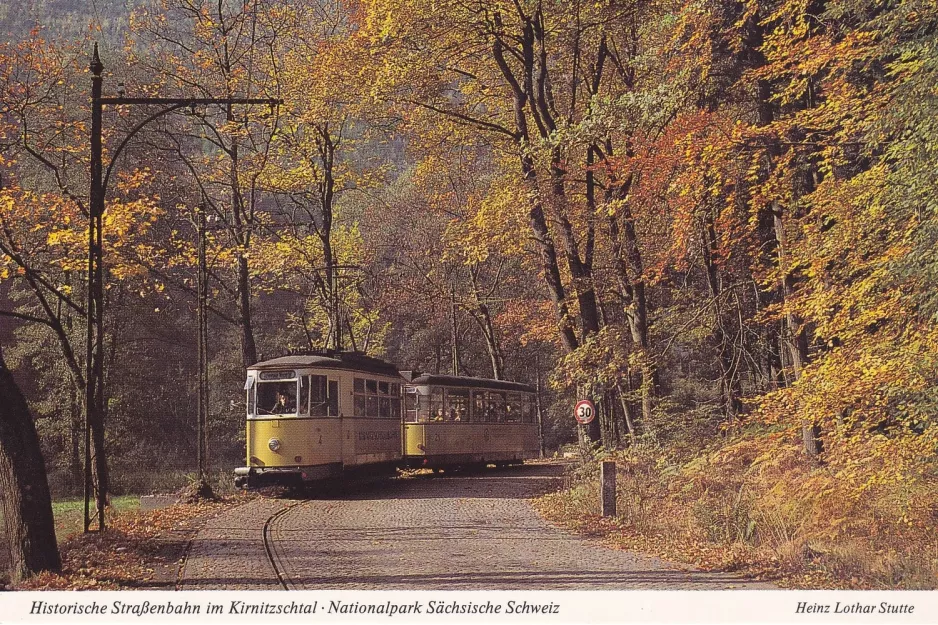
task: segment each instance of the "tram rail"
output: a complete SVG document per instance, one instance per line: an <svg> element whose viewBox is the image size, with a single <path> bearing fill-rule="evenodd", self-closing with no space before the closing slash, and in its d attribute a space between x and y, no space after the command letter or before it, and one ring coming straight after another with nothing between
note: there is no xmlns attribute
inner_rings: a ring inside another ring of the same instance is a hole
<svg viewBox="0 0 938 625"><path fill-rule="evenodd" d="M288 506L284 507L268 517L264 525L262 535L264 548L269 562L281 588L286 591L295 589L282 563L282 558L276 544L276 538L275 534L280 522L291 512L309 503L309 500L298 500Z"/></svg>

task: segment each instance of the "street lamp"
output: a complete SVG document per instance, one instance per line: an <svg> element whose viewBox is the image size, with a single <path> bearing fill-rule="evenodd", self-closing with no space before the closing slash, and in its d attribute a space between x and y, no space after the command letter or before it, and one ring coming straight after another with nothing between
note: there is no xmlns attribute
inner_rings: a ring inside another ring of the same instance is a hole
<svg viewBox="0 0 938 625"><path fill-rule="evenodd" d="M146 125L162 116L186 107L194 108L199 105L220 104L268 105L272 107L283 103L281 99L259 98L141 98L125 97L123 83L118 85L118 97L102 97L102 90L104 66L99 57L97 42L95 43L90 68L92 72L92 105L89 221L88 228L88 291L86 349L84 531L91 531L92 520L97 517L99 532L105 528L105 500L108 489L105 459L103 455L105 402L103 367L103 329L104 299L102 222L108 183L118 158L131 139ZM102 143L102 128L103 108L107 105L162 105L161 109L139 122L122 140L112 155L106 171L103 166ZM93 497L96 502L95 516L91 515L90 502Z"/></svg>

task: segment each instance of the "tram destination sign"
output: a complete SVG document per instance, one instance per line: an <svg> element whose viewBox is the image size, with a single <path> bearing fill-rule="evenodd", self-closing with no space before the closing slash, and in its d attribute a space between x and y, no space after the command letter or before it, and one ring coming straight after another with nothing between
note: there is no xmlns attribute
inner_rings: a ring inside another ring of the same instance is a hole
<svg viewBox="0 0 938 625"><path fill-rule="evenodd" d="M590 400L581 400L576 403L574 410L574 416L577 422L584 425L591 423L594 419L596 414L595 404Z"/></svg>
<svg viewBox="0 0 938 625"><path fill-rule="evenodd" d="M265 371L260 373L261 380L269 381L272 380L291 380L296 378L296 374L295 371Z"/></svg>

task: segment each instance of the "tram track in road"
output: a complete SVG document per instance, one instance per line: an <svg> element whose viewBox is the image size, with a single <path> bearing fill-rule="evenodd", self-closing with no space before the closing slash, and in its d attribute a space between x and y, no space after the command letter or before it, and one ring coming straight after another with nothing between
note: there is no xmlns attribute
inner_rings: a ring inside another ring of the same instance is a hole
<svg viewBox="0 0 938 625"><path fill-rule="evenodd" d="M294 496L305 497L297 500L269 515L264 524L262 532L262 540L265 554L281 588L285 590L296 590L296 586L291 580L285 565L287 558L282 545L278 546L278 529L285 518L290 514L317 501L330 500L340 500L355 494L365 492L379 484L385 485L394 482L393 478L369 476L361 479L347 479L335 484L320 484L315 494L302 488L294 492Z"/></svg>
<svg viewBox="0 0 938 625"><path fill-rule="evenodd" d="M264 548L269 562L281 588L285 590L294 590L295 586L291 582L283 564L284 559L276 546L277 539L276 534L282 520L291 512L309 504L311 500L298 500L269 516L264 525L262 535Z"/></svg>
<svg viewBox="0 0 938 625"><path fill-rule="evenodd" d="M771 588L731 574L692 570L643 553L607 548L593 540L549 524L534 511L529 499L558 486L563 468L554 465L424 479L403 478L382 483L379 488L359 489L338 481L288 493L278 492L229 509L200 531L184 571L183 588L206 590L303 590L309 588L339 590L403 590L418 587L429 590L578 590Z"/></svg>

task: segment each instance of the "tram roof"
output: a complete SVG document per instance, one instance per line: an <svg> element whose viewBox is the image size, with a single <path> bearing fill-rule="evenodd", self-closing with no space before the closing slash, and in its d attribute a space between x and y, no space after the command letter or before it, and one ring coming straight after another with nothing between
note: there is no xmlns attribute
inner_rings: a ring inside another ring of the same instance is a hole
<svg viewBox="0 0 938 625"><path fill-rule="evenodd" d="M249 366L247 370L256 370L261 371L283 369L310 368L340 369L393 377L401 377L396 366L385 361L356 352L329 352L327 353L313 353L293 354L259 362Z"/></svg>
<svg viewBox="0 0 938 625"><path fill-rule="evenodd" d="M533 386L515 382L474 377L428 374L414 371L410 372L401 372L410 385L432 385L458 387L480 388L520 392L537 392Z"/></svg>

